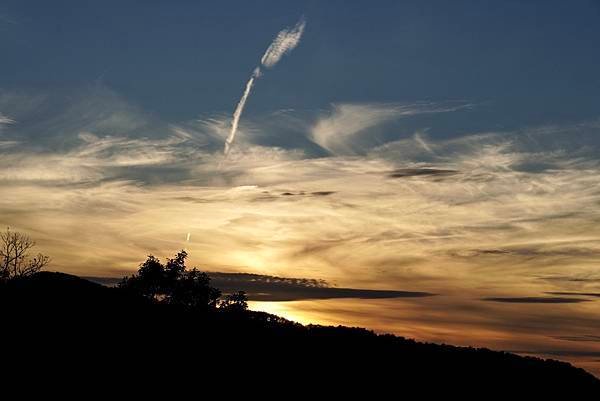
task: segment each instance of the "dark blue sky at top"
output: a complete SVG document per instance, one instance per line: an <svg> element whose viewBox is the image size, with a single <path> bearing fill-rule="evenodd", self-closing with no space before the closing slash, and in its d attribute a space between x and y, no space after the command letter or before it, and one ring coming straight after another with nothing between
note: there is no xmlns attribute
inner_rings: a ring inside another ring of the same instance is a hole
<svg viewBox="0 0 600 401"><path fill-rule="evenodd" d="M499 128L522 124L556 123L596 118L600 115L600 1L205 1L18 1L0 3L0 89L49 91L79 88L99 81L146 110L170 121L190 119L205 113L231 112L239 99L246 81L278 30L294 24L302 14L307 18L307 29L299 46L259 80L245 113L264 113L279 109L315 110L339 102L399 102L460 100L477 104L480 112L467 118Z"/></svg>

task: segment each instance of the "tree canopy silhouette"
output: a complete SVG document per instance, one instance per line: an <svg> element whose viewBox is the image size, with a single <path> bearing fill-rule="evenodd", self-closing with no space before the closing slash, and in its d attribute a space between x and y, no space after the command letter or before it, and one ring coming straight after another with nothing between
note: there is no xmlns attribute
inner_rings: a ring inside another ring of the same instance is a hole
<svg viewBox="0 0 600 401"><path fill-rule="evenodd" d="M220 301L219 306L221 308L228 311L235 311L240 312L248 310L248 297L244 291L239 291L234 293L227 295L224 299Z"/></svg>
<svg viewBox="0 0 600 401"><path fill-rule="evenodd" d="M30 251L36 244L30 237L22 233L14 232L8 228L5 232L0 233L0 280L4 281L15 278L29 276L40 271L46 265L50 262L50 257L39 253L31 258Z"/></svg>
<svg viewBox="0 0 600 401"><path fill-rule="evenodd" d="M166 264L162 264L156 257L149 255L146 261L139 266L138 273L124 278L118 285L121 289L138 294L156 303L160 303L185 306L197 309L213 309L217 307L221 292L217 289L210 286L210 277L205 273L195 268L187 269L185 263L188 253L182 249L173 259L167 259Z"/></svg>

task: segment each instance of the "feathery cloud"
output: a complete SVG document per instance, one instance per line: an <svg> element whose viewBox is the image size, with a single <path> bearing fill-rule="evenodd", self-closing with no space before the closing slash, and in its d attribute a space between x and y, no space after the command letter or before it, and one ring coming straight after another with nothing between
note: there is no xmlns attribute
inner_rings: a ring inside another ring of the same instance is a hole
<svg viewBox="0 0 600 401"><path fill-rule="evenodd" d="M375 128L389 122L400 119L421 114L429 114L455 111L465 107L465 105L450 105L430 103L398 104L364 103L359 104L344 103L333 105L332 111L321 116L311 130L310 137L317 144L331 153L337 155L350 155L357 154L364 150L366 145L377 143L376 139L373 134ZM417 135L416 139L422 147L424 143ZM427 147L428 152L432 150Z"/></svg>

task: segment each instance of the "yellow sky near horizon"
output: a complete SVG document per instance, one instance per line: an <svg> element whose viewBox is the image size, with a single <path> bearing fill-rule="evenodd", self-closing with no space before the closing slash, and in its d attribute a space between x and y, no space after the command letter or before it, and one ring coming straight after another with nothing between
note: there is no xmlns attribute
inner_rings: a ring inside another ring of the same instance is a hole
<svg viewBox="0 0 600 401"><path fill-rule="evenodd" d="M147 182L111 176L114 165L148 162L144 143L135 143L110 159L96 155L96 149L124 146L121 142L85 136L84 148L61 155L12 155L7 168L0 169L0 223L31 235L38 243L39 250L53 257L49 269L81 275L118 277L133 272L149 253L163 259L184 248L190 253L189 265L208 271L237 272L326 280L331 286L431 292L439 295L429 298L361 302L340 300L261 305L289 317L307 321L355 324L431 341L481 345L521 351L543 352L595 366L599 354L600 304L600 279L600 168L597 163L564 156L561 152L531 153L516 149L502 138L481 135L422 145L423 137L402 140L371 150L368 154L309 158L298 152L250 145L233 151L225 161L220 153L193 155L197 162L185 164L191 177L174 182ZM423 152L441 154L457 147L461 152L427 162L398 161L397 155L405 155L419 145ZM531 160L541 161L553 167L531 172L516 167ZM170 158L159 152L152 157Z"/></svg>

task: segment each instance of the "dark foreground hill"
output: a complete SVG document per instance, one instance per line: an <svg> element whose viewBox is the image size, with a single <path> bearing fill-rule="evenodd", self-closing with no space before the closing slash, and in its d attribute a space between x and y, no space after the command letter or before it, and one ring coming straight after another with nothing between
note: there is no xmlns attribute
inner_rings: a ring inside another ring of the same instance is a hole
<svg viewBox="0 0 600 401"><path fill-rule="evenodd" d="M126 368L133 372L148 372L150 381L158 370L184 369L196 372L207 370L223 377L254 377L306 385L306 380L342 387L347 390L358 387L401 391L418 389L426 393L433 390L454 394L466 394L480 391L487 395L500 393L549 395L570 394L574 400L600 393L600 381L585 371L563 362L527 357L489 350L422 343L390 335L379 335L364 329L343 327L303 326L266 313L243 311L220 311L202 312L172 305L158 305L115 288L109 288L71 275L45 272L20 280L14 280L0 286L0 303L3 319L3 329L0 334L6 355L16 350L20 361L26 360L35 365L68 361L73 368L85 371L109 364L112 372Z"/></svg>

